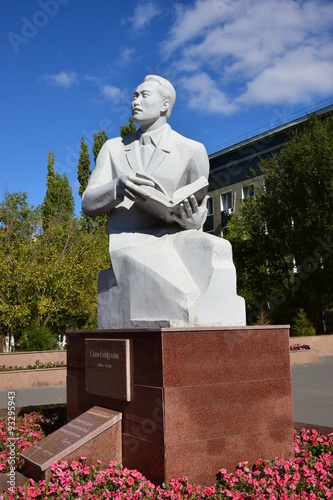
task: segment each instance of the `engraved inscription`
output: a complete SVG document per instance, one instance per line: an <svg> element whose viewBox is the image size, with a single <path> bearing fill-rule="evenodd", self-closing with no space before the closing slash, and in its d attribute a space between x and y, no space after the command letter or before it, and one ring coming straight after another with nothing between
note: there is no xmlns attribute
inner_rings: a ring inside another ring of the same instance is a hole
<svg viewBox="0 0 333 500"><path fill-rule="evenodd" d="M102 432L121 419L121 414L110 410L94 407L83 414L54 432L35 445L22 452L22 457L31 463L36 464L44 470L51 465L53 461L62 459L74 451L87 443Z"/></svg>
<svg viewBox="0 0 333 500"><path fill-rule="evenodd" d="M85 340L85 378L86 392L91 394L129 401L131 400L130 343L130 339L103 339L89 338Z"/></svg>

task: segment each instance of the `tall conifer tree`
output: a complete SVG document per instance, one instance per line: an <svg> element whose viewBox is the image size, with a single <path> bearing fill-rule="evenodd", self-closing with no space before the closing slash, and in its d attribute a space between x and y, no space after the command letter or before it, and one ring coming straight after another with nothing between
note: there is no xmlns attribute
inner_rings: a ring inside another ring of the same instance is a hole
<svg viewBox="0 0 333 500"><path fill-rule="evenodd" d="M96 160L100 150L105 142L109 139L108 138L104 130L99 129L98 134L95 134L94 137L94 144L92 149L93 151L94 157L94 161L96 164Z"/></svg>
<svg viewBox="0 0 333 500"><path fill-rule="evenodd" d="M80 154L78 162L78 180L80 185L79 189L79 193L81 197L83 193L87 186L89 178L91 174L90 163L90 159L87 145L82 136L81 141L81 145Z"/></svg>
<svg viewBox="0 0 333 500"><path fill-rule="evenodd" d="M74 214L74 200L67 176L55 172L55 159L54 154L51 150L48 155L47 174L47 189L42 206L42 218L44 231L47 227L50 220L60 217L63 222L69 223Z"/></svg>
<svg viewBox="0 0 333 500"><path fill-rule="evenodd" d="M126 135L134 134L136 131L136 127L132 118L130 116L129 120L129 124L127 125L121 125L120 129L120 133L121 137L124 137Z"/></svg>

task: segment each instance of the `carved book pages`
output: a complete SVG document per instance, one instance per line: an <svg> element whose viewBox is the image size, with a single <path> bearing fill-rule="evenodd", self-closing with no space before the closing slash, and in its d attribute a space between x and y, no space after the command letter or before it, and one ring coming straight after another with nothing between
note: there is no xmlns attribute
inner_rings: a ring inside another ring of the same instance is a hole
<svg viewBox="0 0 333 500"><path fill-rule="evenodd" d="M173 224L174 220L170 214L173 213L177 216L179 213L179 205L186 199L193 195L194 195L199 206L206 194L208 185L208 180L203 176L202 176L194 182L180 188L174 192L173 196L170 196L160 183L155 179L147 174L136 173L136 176L142 179L146 179L154 182L154 186L144 186L145 190L149 195L149 197L136 202L140 208L158 216L166 222Z"/></svg>

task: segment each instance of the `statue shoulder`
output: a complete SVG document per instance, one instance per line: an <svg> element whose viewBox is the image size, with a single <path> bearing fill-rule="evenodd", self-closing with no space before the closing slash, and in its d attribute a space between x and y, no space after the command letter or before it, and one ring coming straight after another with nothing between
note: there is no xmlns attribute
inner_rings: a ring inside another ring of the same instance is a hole
<svg viewBox="0 0 333 500"><path fill-rule="evenodd" d="M104 143L100 151L99 155L102 157L107 154L111 151L121 151L124 146L128 146L129 145L133 142L138 139L137 134L133 134L122 137L121 136L109 139Z"/></svg>
<svg viewBox="0 0 333 500"><path fill-rule="evenodd" d="M170 135L171 141L172 141L177 144L181 145L190 149L193 150L198 149L196 150L201 150L206 152L205 146L201 143L192 139L186 137L171 129L171 137Z"/></svg>
<svg viewBox="0 0 333 500"><path fill-rule="evenodd" d="M130 145L132 143L138 140L139 138L139 136L138 131L133 134L129 134L119 138L121 142L124 146Z"/></svg>
<svg viewBox="0 0 333 500"><path fill-rule="evenodd" d="M103 147L107 148L111 148L124 145L128 145L137 140L138 140L138 135L139 134L135 133L134 134L130 134L123 137L121 137L121 136L108 139L104 144Z"/></svg>

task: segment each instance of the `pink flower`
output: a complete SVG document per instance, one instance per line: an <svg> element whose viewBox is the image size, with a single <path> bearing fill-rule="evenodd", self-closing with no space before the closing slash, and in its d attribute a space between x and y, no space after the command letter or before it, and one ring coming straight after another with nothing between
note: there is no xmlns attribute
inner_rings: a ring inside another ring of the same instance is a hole
<svg viewBox="0 0 333 500"><path fill-rule="evenodd" d="M135 470L132 471L132 476L136 478L136 479L140 481L143 477L142 473Z"/></svg>
<svg viewBox="0 0 333 500"><path fill-rule="evenodd" d="M79 463L77 461L73 460L70 465L71 469L73 470L77 470L79 466Z"/></svg>
<svg viewBox="0 0 333 500"><path fill-rule="evenodd" d="M188 483L186 487L186 492L189 494L191 494L193 490L193 488L192 484Z"/></svg>
<svg viewBox="0 0 333 500"><path fill-rule="evenodd" d="M129 476L127 478L127 484L131 486L134 484L134 480L133 477Z"/></svg>
<svg viewBox="0 0 333 500"><path fill-rule="evenodd" d="M89 465L85 465L81 470L80 472L81 472L85 475L89 475L90 469Z"/></svg>
<svg viewBox="0 0 333 500"><path fill-rule="evenodd" d="M211 487L207 487L204 489L204 493L207 497L208 496L215 494L215 487L213 486Z"/></svg>

